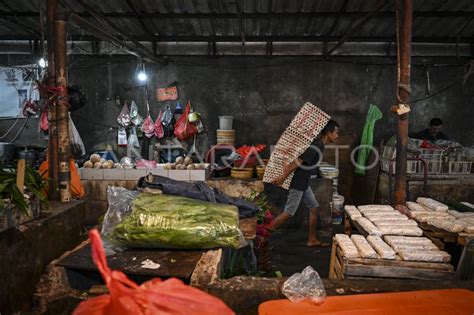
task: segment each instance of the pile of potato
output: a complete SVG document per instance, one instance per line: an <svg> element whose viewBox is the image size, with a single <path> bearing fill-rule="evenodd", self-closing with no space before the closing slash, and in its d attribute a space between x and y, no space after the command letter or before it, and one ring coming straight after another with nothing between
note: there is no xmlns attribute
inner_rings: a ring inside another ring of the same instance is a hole
<svg viewBox="0 0 474 315"><path fill-rule="evenodd" d="M86 168L110 169L114 168L118 168L119 167L115 164L119 164L121 168L120 163L115 163L111 160L106 160L102 158L101 158L99 154L92 154L89 160L84 163L83 167Z"/></svg>
<svg viewBox="0 0 474 315"><path fill-rule="evenodd" d="M169 170L173 169L180 170L194 170L205 169L205 165L201 163L197 164L194 164L191 158L192 157L181 157L181 156L176 158L176 162L174 163L167 163L164 165L164 169L168 169Z"/></svg>

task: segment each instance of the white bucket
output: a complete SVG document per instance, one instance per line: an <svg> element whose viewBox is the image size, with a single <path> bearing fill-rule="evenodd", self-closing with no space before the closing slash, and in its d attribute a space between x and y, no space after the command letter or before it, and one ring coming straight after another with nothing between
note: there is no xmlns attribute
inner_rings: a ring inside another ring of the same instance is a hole
<svg viewBox="0 0 474 315"><path fill-rule="evenodd" d="M233 118L233 116L219 116L219 122L220 130L232 130Z"/></svg>
<svg viewBox="0 0 474 315"><path fill-rule="evenodd" d="M340 195L336 194L333 194L332 207L332 223L335 224L341 224L343 220L344 212L344 197Z"/></svg>

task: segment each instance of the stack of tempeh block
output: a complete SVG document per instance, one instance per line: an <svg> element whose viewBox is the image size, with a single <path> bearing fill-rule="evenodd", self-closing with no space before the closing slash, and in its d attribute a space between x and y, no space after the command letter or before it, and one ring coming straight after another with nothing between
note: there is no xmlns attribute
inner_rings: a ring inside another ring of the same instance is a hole
<svg viewBox="0 0 474 315"><path fill-rule="evenodd" d="M344 234L337 234L334 238L335 242L341 249L343 255L349 259L354 258L380 259L425 262L448 262L452 259L448 253L439 250L437 246L432 241L425 237L392 236L388 235L382 237L370 235L366 238L361 235L353 235L350 237Z"/></svg>
<svg viewBox="0 0 474 315"><path fill-rule="evenodd" d="M407 202L406 205L410 210L409 215L417 221L419 222L426 223L440 229L453 233L466 232L464 233L474 234L474 212L459 212L455 210L449 210L449 207L433 199L420 197L414 202Z"/></svg>

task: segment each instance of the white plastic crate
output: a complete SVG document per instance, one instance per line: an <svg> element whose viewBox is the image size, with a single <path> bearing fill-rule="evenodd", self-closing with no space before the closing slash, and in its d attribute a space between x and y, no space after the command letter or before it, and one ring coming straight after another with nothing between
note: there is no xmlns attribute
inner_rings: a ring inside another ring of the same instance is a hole
<svg viewBox="0 0 474 315"><path fill-rule="evenodd" d="M392 159L396 157L396 147L387 146L383 146L382 151L381 157L383 158Z"/></svg>
<svg viewBox="0 0 474 315"><path fill-rule="evenodd" d="M472 162L468 161L450 161L448 165L448 170L449 174L470 174L471 172L472 166Z"/></svg>
<svg viewBox="0 0 474 315"><path fill-rule="evenodd" d="M407 163L407 174L416 174L420 172L419 161L414 161L408 160ZM381 158L380 161L382 171L389 172L390 160L390 159ZM395 175L396 166L396 162L392 162L392 168L390 172Z"/></svg>
<svg viewBox="0 0 474 315"><path fill-rule="evenodd" d="M426 159L427 169L428 176L430 174L440 174L442 171L442 165L443 163L441 158L439 159ZM420 173L423 173L424 171L424 165L426 165L422 162L420 162L419 165L420 165L419 169Z"/></svg>

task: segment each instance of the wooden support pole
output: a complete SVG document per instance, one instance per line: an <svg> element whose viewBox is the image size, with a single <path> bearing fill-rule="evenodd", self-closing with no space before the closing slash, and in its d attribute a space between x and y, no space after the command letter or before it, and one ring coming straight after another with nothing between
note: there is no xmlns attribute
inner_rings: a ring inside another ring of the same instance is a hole
<svg viewBox="0 0 474 315"><path fill-rule="evenodd" d="M398 41L399 48L398 51L399 56L398 61L399 76L397 86L397 103L408 104L410 95L411 51L412 24L413 16L413 0L397 0L402 3L401 12L401 22L398 31L400 35ZM408 133L408 113L397 115L397 149L396 164L395 187L395 205L404 205L406 201L407 181L407 155Z"/></svg>
<svg viewBox="0 0 474 315"><path fill-rule="evenodd" d="M55 14L54 24L55 42L55 59L57 100L56 104L57 108L58 136L59 170L59 185L60 201L65 202L71 201L70 178L70 171L69 167L70 151L69 128L69 110L67 84L67 68L66 51L67 47L66 36L66 30L67 16L66 12L58 8Z"/></svg>
<svg viewBox="0 0 474 315"><path fill-rule="evenodd" d="M58 176L59 172L58 153L58 136L56 102L50 102L48 112L49 127L48 128L49 133L48 148L48 171L49 175L48 186L48 196L50 200L57 201L59 200L59 180ZM48 87L53 87L56 85L55 78L54 41L54 16L57 6L57 0L47 0L47 35L48 79L47 83Z"/></svg>

